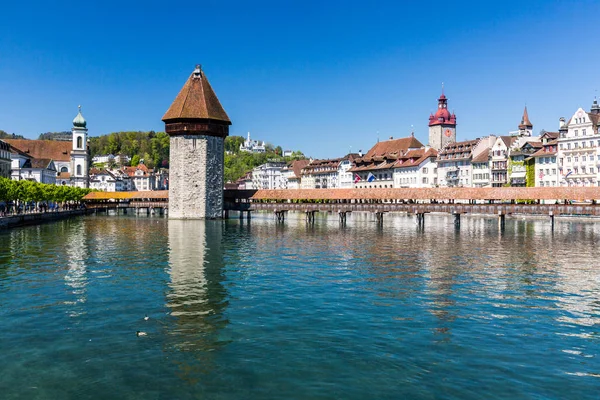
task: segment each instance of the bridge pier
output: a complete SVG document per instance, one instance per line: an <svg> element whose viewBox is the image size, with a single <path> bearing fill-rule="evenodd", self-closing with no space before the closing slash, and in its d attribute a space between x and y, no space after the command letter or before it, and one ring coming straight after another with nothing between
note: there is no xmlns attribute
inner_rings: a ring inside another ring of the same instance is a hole
<svg viewBox="0 0 600 400"><path fill-rule="evenodd" d="M418 227L420 228L424 228L425 224L425 213L416 213L416 222Z"/></svg>
<svg viewBox="0 0 600 400"><path fill-rule="evenodd" d="M504 230L505 228L505 214L500 211L498 214L499 228L500 230Z"/></svg>
<svg viewBox="0 0 600 400"><path fill-rule="evenodd" d="M376 217L377 223L381 225L383 224L383 217L384 213L382 212L377 212L375 213Z"/></svg>
<svg viewBox="0 0 600 400"><path fill-rule="evenodd" d="M551 230L554 231L555 223L555 217L553 212L552 210L549 214L551 223Z"/></svg>
<svg viewBox="0 0 600 400"><path fill-rule="evenodd" d="M458 228L460 227L461 219L461 214L459 213L454 213L454 225L457 229Z"/></svg>
<svg viewBox="0 0 600 400"><path fill-rule="evenodd" d="M225 209L223 211L223 219L228 219L229 217L229 210Z"/></svg>
<svg viewBox="0 0 600 400"><path fill-rule="evenodd" d="M341 225L346 225L347 216L348 212L346 211L339 211L339 220Z"/></svg>
<svg viewBox="0 0 600 400"><path fill-rule="evenodd" d="M283 210L279 211L277 210L274 211L276 218L277 222L280 223L284 223L285 219L285 211Z"/></svg>
<svg viewBox="0 0 600 400"><path fill-rule="evenodd" d="M312 210L314 211L307 211L305 212L306 220L307 223L312 225L313 224L314 224L315 219L315 215L316 211Z"/></svg>

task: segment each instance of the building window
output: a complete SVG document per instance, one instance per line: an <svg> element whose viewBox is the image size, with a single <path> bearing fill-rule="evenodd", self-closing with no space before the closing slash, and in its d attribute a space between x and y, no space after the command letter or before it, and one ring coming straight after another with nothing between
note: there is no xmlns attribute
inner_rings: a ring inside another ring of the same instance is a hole
<svg viewBox="0 0 600 400"><path fill-rule="evenodd" d="M586 136L586 129L582 129L582 135L585 136Z"/></svg>
<svg viewBox="0 0 600 400"><path fill-rule="evenodd" d="M77 138L77 148L80 149L82 148L82 138L83 137L79 136Z"/></svg>
<svg viewBox="0 0 600 400"><path fill-rule="evenodd" d="M81 176L82 174L82 170L81 165L77 165L77 169L76 167L77 173L76 172L77 176Z"/></svg>
<svg viewBox="0 0 600 400"><path fill-rule="evenodd" d="M427 174L428 172L427 168L426 167L422 169L422 173ZM424 183L426 183L425 181Z"/></svg>

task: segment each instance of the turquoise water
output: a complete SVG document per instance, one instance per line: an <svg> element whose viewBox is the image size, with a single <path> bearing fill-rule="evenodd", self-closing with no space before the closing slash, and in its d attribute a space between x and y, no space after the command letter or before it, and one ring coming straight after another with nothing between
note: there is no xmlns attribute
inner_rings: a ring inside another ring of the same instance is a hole
<svg viewBox="0 0 600 400"><path fill-rule="evenodd" d="M383 227L378 227L370 215L353 214L344 228L332 217L319 216L313 228L294 215L281 226L265 215L250 221L170 221L161 218L89 217L0 232L0 399L385 399L600 398L600 221L559 220L553 234L547 220L507 220L505 232L499 231L495 219L465 218L457 231L450 217L428 215L424 231L419 230L411 217L386 215ZM137 337L138 329L148 335Z"/></svg>

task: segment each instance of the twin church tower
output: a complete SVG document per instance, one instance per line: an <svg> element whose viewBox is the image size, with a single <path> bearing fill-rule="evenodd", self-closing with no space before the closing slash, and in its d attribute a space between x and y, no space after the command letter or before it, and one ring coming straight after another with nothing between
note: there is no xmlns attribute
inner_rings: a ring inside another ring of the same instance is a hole
<svg viewBox="0 0 600 400"><path fill-rule="evenodd" d="M228 135L231 122L199 64L190 76L162 119L165 124L165 131L170 137L170 160L169 217L176 219L214 219L222 217L223 207L224 165L224 140ZM442 90L436 113L429 116L429 145L433 148L439 150L449 143L456 141L456 114L448 112L447 99Z"/></svg>

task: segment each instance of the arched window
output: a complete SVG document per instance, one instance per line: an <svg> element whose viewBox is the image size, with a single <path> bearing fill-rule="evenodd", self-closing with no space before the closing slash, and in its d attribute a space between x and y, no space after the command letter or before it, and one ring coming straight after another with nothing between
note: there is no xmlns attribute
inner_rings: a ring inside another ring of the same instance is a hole
<svg viewBox="0 0 600 400"><path fill-rule="evenodd" d="M68 172L68 168L64 166L63 166L60 171L61 173Z"/></svg>
<svg viewBox="0 0 600 400"><path fill-rule="evenodd" d="M82 170L81 165L77 165L77 176L83 175L82 174Z"/></svg>
<svg viewBox="0 0 600 400"><path fill-rule="evenodd" d="M78 137L77 138L77 148L80 149L82 148L82 137L80 136Z"/></svg>

